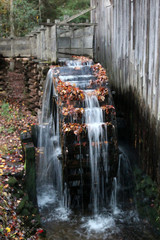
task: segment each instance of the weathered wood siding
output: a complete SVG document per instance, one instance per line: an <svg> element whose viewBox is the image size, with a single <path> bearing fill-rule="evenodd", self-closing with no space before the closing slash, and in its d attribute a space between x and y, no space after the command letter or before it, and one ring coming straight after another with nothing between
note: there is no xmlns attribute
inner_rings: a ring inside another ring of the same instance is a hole
<svg viewBox="0 0 160 240"><path fill-rule="evenodd" d="M64 57L72 55L86 55L91 57L92 59L93 57L93 47L94 29L94 25L88 26L79 26L77 25L69 26L63 25L65 26L59 26L59 29L57 26L57 57Z"/></svg>
<svg viewBox="0 0 160 240"><path fill-rule="evenodd" d="M87 55L93 58L93 45L94 25L85 23L85 25L80 24L69 25L63 24L65 25L54 25L50 24L40 28L35 31L31 32L28 36L21 38L16 38L0 39L0 53L5 57L15 57L19 56L24 57L28 57L32 56L42 60L47 60L51 61L56 62L58 57L67 57L71 55Z"/></svg>
<svg viewBox="0 0 160 240"><path fill-rule="evenodd" d="M20 37L22 38L17 38L13 39L13 38L4 39L0 39L0 54L4 54L2 55L10 57L13 56L18 56L20 54L22 56L30 56L30 49L29 38L27 37Z"/></svg>
<svg viewBox="0 0 160 240"><path fill-rule="evenodd" d="M160 156L159 128L160 114L160 73L159 69L160 65L160 0L91 0L91 6L96 6L96 9L92 11L91 18L93 23L97 23L95 38L95 57L96 61L100 61L106 68L112 85L116 90L119 99L123 100L123 107L127 109L128 113L132 111L131 121L134 126L134 141L137 148L142 159L143 168L153 177L157 176L158 181L160 182Z"/></svg>

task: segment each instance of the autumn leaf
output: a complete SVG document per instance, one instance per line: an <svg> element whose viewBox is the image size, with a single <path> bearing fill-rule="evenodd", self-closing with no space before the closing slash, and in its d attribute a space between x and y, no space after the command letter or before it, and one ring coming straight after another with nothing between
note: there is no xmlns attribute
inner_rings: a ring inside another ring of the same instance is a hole
<svg viewBox="0 0 160 240"><path fill-rule="evenodd" d="M7 230L7 234L8 233L12 230L8 227L4 228Z"/></svg>

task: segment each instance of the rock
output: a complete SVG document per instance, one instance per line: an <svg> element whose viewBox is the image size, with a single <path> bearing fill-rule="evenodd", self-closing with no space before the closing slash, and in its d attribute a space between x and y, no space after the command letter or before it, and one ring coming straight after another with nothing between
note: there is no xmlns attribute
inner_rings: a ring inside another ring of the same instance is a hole
<svg viewBox="0 0 160 240"><path fill-rule="evenodd" d="M41 105L42 100L41 96L42 96L41 92L44 81L45 81L48 70L48 63L43 63L45 64L40 63L34 59L28 58L14 58L15 68L14 72L12 73L13 77L13 81L11 81L11 77L9 75L9 68L10 64L13 60L13 58L2 58L0 56L0 97L3 98L11 98L20 99L20 101L24 101L25 104L27 104L29 96L32 99L29 101L32 105L29 106L30 110L36 112L36 110L35 109ZM17 78L20 78L15 81L19 81L17 85L18 86L20 86L20 90L19 90L13 94L13 88L15 92L15 90L12 85L16 83L15 82L14 73ZM21 83L23 83L23 86L21 86ZM12 91L9 91L9 87L10 89ZM41 80L41 85L40 83Z"/></svg>

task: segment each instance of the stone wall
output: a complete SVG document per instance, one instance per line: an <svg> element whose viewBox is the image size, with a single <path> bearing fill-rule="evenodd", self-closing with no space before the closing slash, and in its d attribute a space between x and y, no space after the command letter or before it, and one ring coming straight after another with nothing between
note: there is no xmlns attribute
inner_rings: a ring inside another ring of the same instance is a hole
<svg viewBox="0 0 160 240"><path fill-rule="evenodd" d="M22 99L15 99L19 101L23 100L22 101L27 105L28 105L28 108L36 114L41 107L42 102L43 88L44 83L49 67L49 63L45 63L37 61L36 59L30 58L0 58L0 74L1 72L0 81L0 97L8 99L17 97L10 92L13 90L11 84L11 73L17 74L21 74L21 77L20 82L24 82L24 89L21 89L23 94L23 95Z"/></svg>
<svg viewBox="0 0 160 240"><path fill-rule="evenodd" d="M7 61L6 62L4 58L0 58L0 97L4 98L5 96L6 98L6 86L7 88L6 78L9 67L9 65Z"/></svg>
<svg viewBox="0 0 160 240"><path fill-rule="evenodd" d="M108 1L104 0L91 0L91 5L95 5L97 9L93 10L91 18L93 23L97 23L95 35L95 56L96 60L102 63L106 68L113 88L116 92L115 99L117 106L125 115L130 127L130 137L140 156L140 163L142 167L152 178L160 183L160 109L160 73L159 69L160 43L160 1L150 0L135 1L125 0L121 1L117 0L112 0Z"/></svg>

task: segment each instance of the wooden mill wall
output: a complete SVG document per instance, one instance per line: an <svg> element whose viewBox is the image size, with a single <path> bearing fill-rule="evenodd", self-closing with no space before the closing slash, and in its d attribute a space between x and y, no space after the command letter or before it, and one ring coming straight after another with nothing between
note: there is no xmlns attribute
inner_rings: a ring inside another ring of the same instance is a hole
<svg viewBox="0 0 160 240"><path fill-rule="evenodd" d="M97 23L94 45L95 43L95 60L101 62L106 67L112 86L116 92L115 102L121 102L121 107L127 114L128 120L132 128L132 140L138 151L140 156L142 166L144 170L160 183L160 73L159 69L160 65L160 0L91 0L91 5L96 7L96 9L92 11L91 16L92 23Z"/></svg>

